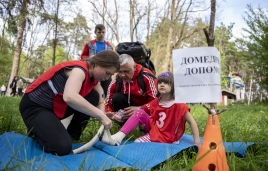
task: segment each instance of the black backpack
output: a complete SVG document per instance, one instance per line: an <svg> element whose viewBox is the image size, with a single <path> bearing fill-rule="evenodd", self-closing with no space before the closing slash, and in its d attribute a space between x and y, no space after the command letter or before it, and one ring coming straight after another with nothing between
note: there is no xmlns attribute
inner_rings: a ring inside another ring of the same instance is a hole
<svg viewBox="0 0 268 171"><path fill-rule="evenodd" d="M149 69L154 74L156 74L154 65L152 61L150 59L151 54L151 50L146 48L144 44L140 42L122 42L124 43L120 43L116 46L115 50L119 55L123 54L127 54L131 56L133 56L132 57L136 63L140 64L144 67Z"/></svg>
<svg viewBox="0 0 268 171"><path fill-rule="evenodd" d="M143 66L142 69L139 74L137 78L137 81L142 90L141 96L143 96L143 95L146 91L146 86L144 82L143 75L144 74L145 74L155 79L157 78L152 74L145 71L143 71ZM115 92L121 92L122 84L122 80L119 76L118 74L116 77L116 87Z"/></svg>

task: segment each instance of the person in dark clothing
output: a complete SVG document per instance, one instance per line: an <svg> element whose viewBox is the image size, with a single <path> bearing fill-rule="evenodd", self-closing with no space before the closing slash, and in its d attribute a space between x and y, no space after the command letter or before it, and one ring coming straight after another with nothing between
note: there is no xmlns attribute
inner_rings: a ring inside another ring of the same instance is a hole
<svg viewBox="0 0 268 171"><path fill-rule="evenodd" d="M11 86L12 91L10 95L10 97L13 93L13 98L16 94L17 81L18 77L16 76L15 76L12 82L12 88Z"/></svg>

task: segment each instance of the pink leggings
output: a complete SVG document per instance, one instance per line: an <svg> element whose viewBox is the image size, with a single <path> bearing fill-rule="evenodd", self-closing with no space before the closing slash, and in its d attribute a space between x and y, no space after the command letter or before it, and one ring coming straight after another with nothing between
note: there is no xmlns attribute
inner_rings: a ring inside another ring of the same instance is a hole
<svg viewBox="0 0 268 171"><path fill-rule="evenodd" d="M144 124L146 124L145 128L142 130L147 133L150 131L149 123L149 119L150 117L144 110L140 109L139 109L134 112L134 113L127 121L120 130L122 132L126 135L128 134L134 129L141 123Z"/></svg>

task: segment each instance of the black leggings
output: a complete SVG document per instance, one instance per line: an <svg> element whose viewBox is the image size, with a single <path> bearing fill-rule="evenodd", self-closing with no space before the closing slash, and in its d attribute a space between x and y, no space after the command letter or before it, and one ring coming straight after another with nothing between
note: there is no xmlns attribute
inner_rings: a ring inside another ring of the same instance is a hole
<svg viewBox="0 0 268 171"><path fill-rule="evenodd" d="M22 88L18 88L18 96L22 96Z"/></svg>
<svg viewBox="0 0 268 171"><path fill-rule="evenodd" d="M13 98L16 94L16 87L14 88L12 88L12 93L11 91L10 96L13 94Z"/></svg>
<svg viewBox="0 0 268 171"><path fill-rule="evenodd" d="M68 106L65 113L64 118L66 118L71 115L74 114L73 118L67 129L67 131L53 111L47 109L34 102L29 98L28 94L24 94L20 104L20 112L27 128L35 135L35 140L43 147L46 152L59 155L60 156L67 155L71 152L72 148L72 137L79 137L86 126L90 116L77 111ZM99 100L99 96L98 91L92 90L88 95L84 97L88 102L97 107Z"/></svg>

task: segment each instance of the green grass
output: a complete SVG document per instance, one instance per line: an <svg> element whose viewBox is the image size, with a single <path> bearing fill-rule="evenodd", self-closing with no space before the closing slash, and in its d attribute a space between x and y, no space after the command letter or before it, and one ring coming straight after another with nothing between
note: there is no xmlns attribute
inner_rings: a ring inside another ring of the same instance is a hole
<svg viewBox="0 0 268 171"><path fill-rule="evenodd" d="M238 157L233 153L229 153L227 156L227 160L230 170L235 171L245 170L247 171L252 170L261 171L268 170L268 147L261 144L268 144L268 103L262 102L264 103L256 103L249 106L240 104L232 105L234 106L227 106L228 110L220 115L220 123L223 141L232 142L254 142L259 144L248 148L246 152L246 156L242 158ZM0 120L0 135L6 132L13 132L23 134L25 134L25 126L19 112L19 105L21 98L17 97L0 97L0 117L4 118ZM195 161L196 153L191 150L187 150L175 155L166 161L151 169L154 170L185 170L189 171L193 166ZM206 109L201 106L196 105L194 106L190 106L192 115L197 123L199 129L200 137L203 136L202 128L206 128L208 116ZM93 138L101 124L93 118L91 118L80 140L73 143L86 143ZM137 127L133 132L128 135L125 139L133 140L142 135L144 135ZM114 126L111 130L111 134L116 132L120 129L115 122ZM81 165L79 170L86 170L84 167L85 162L90 162L85 158ZM186 134L192 134L191 130L188 124L186 124ZM24 163L25 169L27 164L29 168L34 161L30 161ZM134 170L132 169L120 168L110 169L113 170ZM226 106L219 106L216 108L221 109L226 108ZM9 166L13 166L16 167L16 162ZM50 165L45 160L44 161L45 165Z"/></svg>

